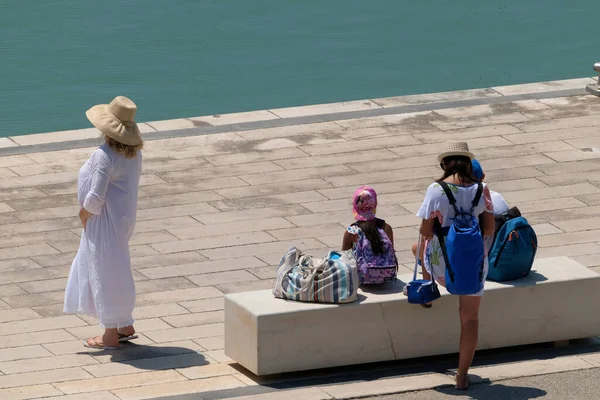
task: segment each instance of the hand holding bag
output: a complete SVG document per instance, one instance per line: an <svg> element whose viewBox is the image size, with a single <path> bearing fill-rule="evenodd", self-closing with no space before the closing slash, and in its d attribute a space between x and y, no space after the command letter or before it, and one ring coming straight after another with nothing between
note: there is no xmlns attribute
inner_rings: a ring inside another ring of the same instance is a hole
<svg viewBox="0 0 600 400"><path fill-rule="evenodd" d="M431 280L417 279L418 259L420 254L421 244L421 236L419 236L418 241L416 257L413 278L413 280L406 285L406 294L408 298L408 302L412 304L427 304L441 297L438 287L433 274L433 268L431 268Z"/></svg>

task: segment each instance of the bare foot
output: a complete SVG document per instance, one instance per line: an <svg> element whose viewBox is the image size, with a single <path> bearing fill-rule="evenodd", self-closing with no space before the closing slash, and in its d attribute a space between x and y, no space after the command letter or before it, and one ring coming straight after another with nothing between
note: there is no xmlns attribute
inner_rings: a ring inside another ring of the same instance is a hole
<svg viewBox="0 0 600 400"><path fill-rule="evenodd" d="M118 346L118 341L114 344L109 344L105 343L102 336L99 336L95 337L86 339L84 343L85 347L103 349L107 349L117 348Z"/></svg>
<svg viewBox="0 0 600 400"><path fill-rule="evenodd" d="M455 376L456 385L456 389L459 390L467 390L469 385L468 375L467 374L463 374L459 375L458 372Z"/></svg>
<svg viewBox="0 0 600 400"><path fill-rule="evenodd" d="M134 335L136 331L135 330L133 326L127 326L129 327L125 327L118 329L118 334L121 336L130 336Z"/></svg>

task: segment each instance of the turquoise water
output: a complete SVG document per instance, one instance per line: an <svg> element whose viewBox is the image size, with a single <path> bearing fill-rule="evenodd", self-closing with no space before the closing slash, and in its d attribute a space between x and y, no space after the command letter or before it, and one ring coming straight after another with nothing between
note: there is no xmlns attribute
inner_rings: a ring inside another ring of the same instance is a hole
<svg viewBox="0 0 600 400"><path fill-rule="evenodd" d="M83 112L93 104L107 102L120 93L132 98L139 106L138 121L144 121L320 103L590 76L592 63L600 61L599 0L511 0L500 3L476 0L180 0L114 0L92 1L70 0L8 0L0 2L0 136L81 128L89 126Z"/></svg>

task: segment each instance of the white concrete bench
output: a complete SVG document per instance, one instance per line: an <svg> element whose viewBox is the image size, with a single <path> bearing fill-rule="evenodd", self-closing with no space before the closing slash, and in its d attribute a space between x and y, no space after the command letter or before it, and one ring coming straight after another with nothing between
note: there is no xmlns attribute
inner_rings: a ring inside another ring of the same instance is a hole
<svg viewBox="0 0 600 400"><path fill-rule="evenodd" d="M408 303L401 291L403 284L412 278L404 274L397 283L389 285L385 292L360 293L361 301L345 305L325 305L287 301L274 298L270 290L230 294L225 297L225 354L256 375L261 375L454 353L458 351L459 334L458 297L449 295L440 287L442 295L429 310ZM504 284L487 282L480 315L480 339L478 349L484 349L574 339L600 335L600 275L568 258L560 257L536 260L531 275L521 280Z"/></svg>

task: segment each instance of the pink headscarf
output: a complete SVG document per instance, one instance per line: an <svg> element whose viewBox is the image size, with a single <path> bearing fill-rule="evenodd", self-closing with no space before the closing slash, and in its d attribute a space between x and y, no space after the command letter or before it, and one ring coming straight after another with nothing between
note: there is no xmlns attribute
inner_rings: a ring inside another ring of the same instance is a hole
<svg viewBox="0 0 600 400"><path fill-rule="evenodd" d="M375 217L377 204L377 195L374 189L369 186L361 186L354 192L353 199L353 212L355 220L360 221L370 221L376 218Z"/></svg>

